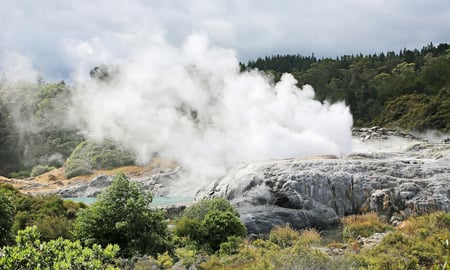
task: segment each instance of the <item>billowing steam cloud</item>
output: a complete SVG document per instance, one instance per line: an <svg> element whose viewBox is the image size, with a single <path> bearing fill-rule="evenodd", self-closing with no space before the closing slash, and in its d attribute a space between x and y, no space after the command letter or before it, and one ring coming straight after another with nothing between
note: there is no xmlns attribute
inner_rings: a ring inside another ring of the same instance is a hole
<svg viewBox="0 0 450 270"><path fill-rule="evenodd" d="M84 123L89 134L96 139L112 138L130 148L137 154L139 162L146 164L156 152L164 158L178 161L189 171L195 173L195 177L216 176L229 166L242 161L295 157L303 155L326 154L344 155L351 151L351 135L352 117L347 106L341 103L331 105L314 100L314 91L309 85L300 89L295 86L296 80L289 74L284 74L277 85L259 71L240 72L238 62L233 51L210 46L207 37L201 34L189 36L181 48L175 48L160 40L130 49L131 53L123 58L112 58L99 44L79 43L76 57L83 56L83 48L89 52L86 63L92 55L101 55L102 59L118 65L117 71L109 81L92 80L84 69L76 79L77 89L74 98L73 116Z"/></svg>

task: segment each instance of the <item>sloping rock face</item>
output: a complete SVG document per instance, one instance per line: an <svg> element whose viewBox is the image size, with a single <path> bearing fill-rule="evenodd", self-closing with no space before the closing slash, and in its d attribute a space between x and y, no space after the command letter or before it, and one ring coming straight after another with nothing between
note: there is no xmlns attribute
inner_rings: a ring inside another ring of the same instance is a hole
<svg viewBox="0 0 450 270"><path fill-rule="evenodd" d="M248 230L251 234L268 233L274 226L289 223L295 228L315 227L324 228L336 224L342 216L368 211L375 211L388 219L400 213L423 213L438 210L450 212L450 145L446 144L435 145L424 143L420 143L410 147L403 153L374 153L356 154L340 159L323 158L307 159L290 159L259 162L239 165L229 170L228 174L197 194L197 198L224 197L237 207Z"/></svg>
<svg viewBox="0 0 450 270"><path fill-rule="evenodd" d="M177 180L182 171L182 167L172 168L162 169L152 172L145 176L137 177L129 176L130 180L138 182L145 191L150 193L155 196L166 196L169 192L170 184ZM103 175L99 175L87 183L82 183L72 186L60 189L56 193L62 197L66 198L83 197L95 197L111 184L113 176Z"/></svg>

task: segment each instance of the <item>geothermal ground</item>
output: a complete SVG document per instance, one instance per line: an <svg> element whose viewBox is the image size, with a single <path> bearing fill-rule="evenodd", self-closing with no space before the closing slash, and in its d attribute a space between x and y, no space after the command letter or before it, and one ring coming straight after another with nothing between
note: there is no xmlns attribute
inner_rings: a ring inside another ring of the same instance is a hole
<svg viewBox="0 0 450 270"><path fill-rule="evenodd" d="M196 195L196 199L220 197L224 197L237 207L250 233L266 233L275 225L290 223L295 228L315 227L324 228L335 225L342 216L373 210L393 223L399 222L412 213L425 213L437 210L450 212L450 144L442 138L426 139L393 130L375 128L353 130L353 152L346 157L328 156L315 156L241 163L229 168L224 176L213 180L201 188L201 184L186 185L184 181L184 170L175 164L156 160L146 167L129 166L107 171L97 171L94 175L65 179L63 169L57 169L37 177L22 180L14 179L0 178L1 182L12 184L25 193L56 193L63 197L94 197L110 184L113 174L118 171L123 171L133 180L140 182L145 190L157 196L192 196ZM180 183L185 186L186 193L173 192L179 190Z"/></svg>

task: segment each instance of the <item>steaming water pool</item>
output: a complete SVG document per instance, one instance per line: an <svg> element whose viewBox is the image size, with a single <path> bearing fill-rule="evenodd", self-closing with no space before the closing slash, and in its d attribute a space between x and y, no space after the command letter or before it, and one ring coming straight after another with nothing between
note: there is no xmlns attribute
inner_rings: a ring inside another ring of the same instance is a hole
<svg viewBox="0 0 450 270"><path fill-rule="evenodd" d="M190 203L194 201L194 197L153 197L153 200L151 204L153 206L165 206L183 203ZM97 198L93 197L76 197L74 198L64 198L64 200L71 200L75 202L82 202L86 204L91 204L95 202Z"/></svg>

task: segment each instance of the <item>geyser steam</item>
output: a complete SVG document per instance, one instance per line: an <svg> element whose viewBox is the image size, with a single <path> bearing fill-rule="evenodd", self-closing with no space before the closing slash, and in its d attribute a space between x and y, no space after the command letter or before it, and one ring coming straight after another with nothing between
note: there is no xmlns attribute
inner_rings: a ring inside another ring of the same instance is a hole
<svg viewBox="0 0 450 270"><path fill-rule="evenodd" d="M233 51L210 46L206 37L202 35L191 35L181 48L175 48L162 42L153 43L147 46L140 46L124 59L108 59L114 63L120 63L118 73L108 82L92 80L85 70L78 76L73 113L86 125L89 134L98 139L111 138L127 146L137 154L139 163L147 163L156 152L165 159L176 160L197 178L220 175L225 168L238 162L277 158L286 158L304 155L329 154L342 155L351 152L351 135L352 117L348 108L343 103L331 104L315 101L313 87L305 86L301 89L295 86L296 81L291 74L284 74L276 85L259 71L240 72L238 62Z"/></svg>

